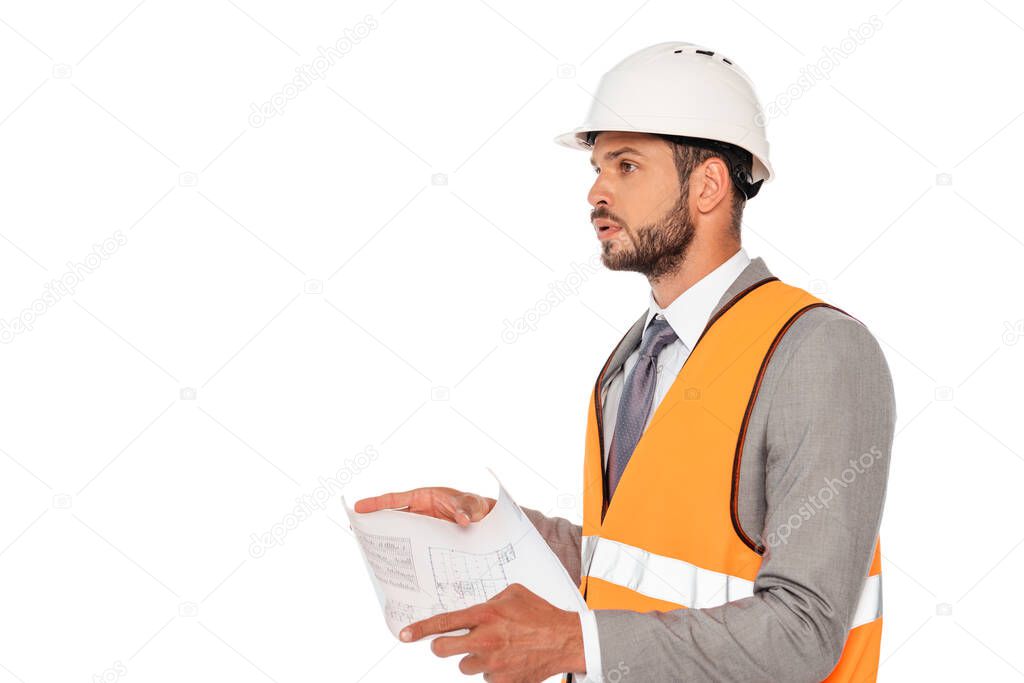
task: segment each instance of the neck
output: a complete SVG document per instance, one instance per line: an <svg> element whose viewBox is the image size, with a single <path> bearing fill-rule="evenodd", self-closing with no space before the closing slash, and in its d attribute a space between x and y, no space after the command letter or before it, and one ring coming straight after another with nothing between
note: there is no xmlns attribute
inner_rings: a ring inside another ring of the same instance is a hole
<svg viewBox="0 0 1024 683"><path fill-rule="evenodd" d="M738 241L732 240L706 244L694 240L679 267L674 271L654 280L649 280L656 303L662 308L668 307L677 297L738 252L742 245Z"/></svg>

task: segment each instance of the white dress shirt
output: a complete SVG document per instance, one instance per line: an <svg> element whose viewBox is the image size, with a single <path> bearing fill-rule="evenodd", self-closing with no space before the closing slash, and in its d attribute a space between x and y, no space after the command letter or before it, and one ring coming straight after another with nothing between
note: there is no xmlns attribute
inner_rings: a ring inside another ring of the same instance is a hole
<svg viewBox="0 0 1024 683"><path fill-rule="evenodd" d="M658 355L656 381L652 407L645 423L645 430L658 406L669 390L709 320L711 314L726 291L751 261L742 246L736 253L683 292L665 308L661 308L654 299L653 290L649 294L649 307L645 328L655 316L663 316L679 338L665 346ZM604 444L603 461L606 466L625 378L637 364L640 349L635 349L626 360L623 366L608 383L602 397L603 405L602 413ZM584 683L604 683L596 621L593 611L580 612L587 674L574 674L574 680Z"/></svg>

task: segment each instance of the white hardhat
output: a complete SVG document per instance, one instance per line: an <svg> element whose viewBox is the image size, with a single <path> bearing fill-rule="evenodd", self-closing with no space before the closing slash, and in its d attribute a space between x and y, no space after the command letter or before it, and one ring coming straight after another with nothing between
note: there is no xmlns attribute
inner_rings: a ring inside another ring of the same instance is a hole
<svg viewBox="0 0 1024 683"><path fill-rule="evenodd" d="M734 157L728 159L735 180L746 196L751 197L758 191L762 181L771 181L773 173L769 160L769 147L764 128L765 119L750 79L734 62L721 54L694 44L683 42L664 42L645 48L623 59L602 77L584 125L555 138L555 142L574 148L588 150L592 148L593 137L600 131L640 132L680 137L682 142L715 148L714 141L733 145L752 154L751 174L742 173L738 176Z"/></svg>

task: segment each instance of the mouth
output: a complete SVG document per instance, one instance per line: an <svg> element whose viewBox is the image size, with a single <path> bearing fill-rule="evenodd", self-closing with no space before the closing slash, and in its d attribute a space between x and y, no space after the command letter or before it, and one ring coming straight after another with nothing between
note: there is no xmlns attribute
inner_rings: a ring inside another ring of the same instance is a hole
<svg viewBox="0 0 1024 683"><path fill-rule="evenodd" d="M600 221L595 223L595 229L598 239L602 240L610 238L621 231L621 227L612 223Z"/></svg>

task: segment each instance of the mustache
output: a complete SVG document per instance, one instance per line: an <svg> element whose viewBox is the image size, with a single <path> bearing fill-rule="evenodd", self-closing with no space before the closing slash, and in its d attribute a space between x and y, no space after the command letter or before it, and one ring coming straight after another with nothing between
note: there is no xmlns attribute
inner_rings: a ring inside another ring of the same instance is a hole
<svg viewBox="0 0 1024 683"><path fill-rule="evenodd" d="M592 223L598 219L608 219L620 226L625 227L625 225L623 221L606 209L598 209L591 212L590 221Z"/></svg>

